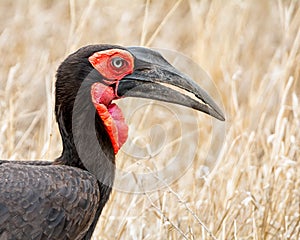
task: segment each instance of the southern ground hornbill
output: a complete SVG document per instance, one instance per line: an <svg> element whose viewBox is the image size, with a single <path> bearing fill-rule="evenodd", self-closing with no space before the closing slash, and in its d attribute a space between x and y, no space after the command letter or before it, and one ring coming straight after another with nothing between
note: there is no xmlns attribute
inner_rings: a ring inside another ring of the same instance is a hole
<svg viewBox="0 0 300 240"><path fill-rule="evenodd" d="M52 162L46 161L0 161L0 239L90 239L102 210L109 197L114 179L115 165L115 155L126 140L128 128L121 111L112 101L124 97L136 97L154 99L183 105L206 113L220 120L224 120L222 112L207 93L188 77L177 70L164 59L158 52L142 47L124 47L109 45L90 45L80 49L66 58L57 70L55 113L63 143L63 150L61 156ZM195 99L175 90L179 88L195 95Z"/></svg>

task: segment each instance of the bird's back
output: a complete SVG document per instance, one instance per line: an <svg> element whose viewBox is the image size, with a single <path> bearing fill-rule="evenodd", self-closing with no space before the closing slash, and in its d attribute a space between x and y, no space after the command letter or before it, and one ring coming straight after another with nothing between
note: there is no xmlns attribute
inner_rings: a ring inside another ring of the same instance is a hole
<svg viewBox="0 0 300 240"><path fill-rule="evenodd" d="M21 162L0 161L0 239L56 239L82 239L93 221L98 207L100 198L99 187L96 178L88 172L78 168L68 166L54 165L50 162L43 161Z"/></svg>

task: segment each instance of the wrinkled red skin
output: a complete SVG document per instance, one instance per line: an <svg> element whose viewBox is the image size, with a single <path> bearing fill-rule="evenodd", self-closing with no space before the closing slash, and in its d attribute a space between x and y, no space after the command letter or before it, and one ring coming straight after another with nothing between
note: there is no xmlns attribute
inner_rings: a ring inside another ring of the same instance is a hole
<svg viewBox="0 0 300 240"><path fill-rule="evenodd" d="M128 138L128 128L121 110L116 104L112 103L112 101L119 98L117 95L118 82L122 80L123 77L133 72L134 64L134 58L128 51L119 49L110 49L103 51L97 52L89 57L89 61L94 68L103 76L103 82L94 83L91 88L91 93L92 101L96 109L98 114L102 120L113 145L114 153L116 154ZM113 59L117 59L115 58L122 59L123 63L120 67L113 64ZM115 89L108 85L110 84L115 84Z"/></svg>
<svg viewBox="0 0 300 240"><path fill-rule="evenodd" d="M128 127L126 123L122 112L120 108L116 104L112 103L112 100L117 99L113 88L105 85L101 83L94 83L91 88L92 101L96 109L98 114L102 120L104 124L106 130L111 140L113 147L115 155L125 142L128 136Z"/></svg>
<svg viewBox="0 0 300 240"><path fill-rule="evenodd" d="M132 73L133 71L134 63L134 59L133 57L128 51L119 49L110 49L108 50L102 51L94 53L94 54L89 57L89 61L96 70L107 80L114 81L119 81L125 76ZM114 67L111 63L112 58L116 58L114 57L119 57L123 59L125 64L122 67L118 68Z"/></svg>

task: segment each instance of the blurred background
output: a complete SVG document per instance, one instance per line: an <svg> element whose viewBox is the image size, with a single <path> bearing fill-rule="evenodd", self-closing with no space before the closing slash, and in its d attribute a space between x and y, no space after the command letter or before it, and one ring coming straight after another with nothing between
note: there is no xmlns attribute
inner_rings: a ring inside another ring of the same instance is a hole
<svg viewBox="0 0 300 240"><path fill-rule="evenodd" d="M131 147L126 145L117 157L117 168L142 172L157 163L162 167L168 164L168 159L177 148L177 142L187 148L191 146L197 150L191 158L188 151L183 156L183 161L191 161L188 170L180 173L181 177L154 191L135 194L114 190L112 195L101 216L93 239L300 239L300 109L299 105L300 83L300 0L259 1L231 0L128 1L98 1L0 0L0 45L1 53L0 76L0 159L53 159L59 156L61 149L60 138L53 113L55 72L60 63L66 56L80 47L88 44L107 43L127 46L138 45L176 51L190 58L181 57L175 61L171 54L166 53L171 62L191 76L212 95L223 108L226 115L226 122L221 125L205 115L169 105L161 105L156 102L139 102L145 109L140 110L140 105L134 105L137 101L121 101L120 105L129 122L131 138L143 136L130 142L146 149L150 145L161 152L148 152L148 161L137 161L127 151ZM191 132L195 135L182 141L182 131ZM167 150L165 141L175 143ZM184 120L176 118L179 114L188 116ZM208 154L213 159L207 162Z"/></svg>

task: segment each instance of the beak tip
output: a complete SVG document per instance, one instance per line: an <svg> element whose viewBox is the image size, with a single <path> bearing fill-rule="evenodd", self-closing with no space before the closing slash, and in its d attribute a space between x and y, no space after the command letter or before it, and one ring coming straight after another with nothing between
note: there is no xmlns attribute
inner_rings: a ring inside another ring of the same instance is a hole
<svg viewBox="0 0 300 240"><path fill-rule="evenodd" d="M219 120L224 121L226 120L224 116L221 116Z"/></svg>
<svg viewBox="0 0 300 240"><path fill-rule="evenodd" d="M223 112L219 111L221 112L218 112L219 120L224 121L226 120L224 115Z"/></svg>
<svg viewBox="0 0 300 240"><path fill-rule="evenodd" d="M212 111L214 112L210 112L209 114L217 119L221 121L225 121L226 120L224 114L222 112Z"/></svg>

